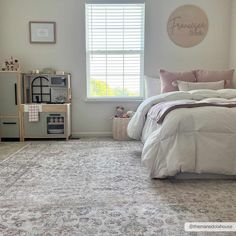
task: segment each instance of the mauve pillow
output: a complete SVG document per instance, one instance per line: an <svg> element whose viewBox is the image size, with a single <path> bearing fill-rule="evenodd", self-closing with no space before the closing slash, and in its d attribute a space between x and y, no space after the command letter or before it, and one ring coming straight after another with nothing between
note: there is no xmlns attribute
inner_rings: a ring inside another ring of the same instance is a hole
<svg viewBox="0 0 236 236"><path fill-rule="evenodd" d="M172 85L173 81L181 80L182 81L192 82L196 82L196 79L193 71L183 72L171 72L161 69L160 71L161 89L161 93L164 93L174 91L178 91L178 87Z"/></svg>
<svg viewBox="0 0 236 236"><path fill-rule="evenodd" d="M225 88L232 88L233 86L232 82L233 80L234 69L229 69L231 70L226 70L218 71L220 70L215 71L205 70L195 70L194 72L198 83L199 82L214 82L218 81L225 80Z"/></svg>

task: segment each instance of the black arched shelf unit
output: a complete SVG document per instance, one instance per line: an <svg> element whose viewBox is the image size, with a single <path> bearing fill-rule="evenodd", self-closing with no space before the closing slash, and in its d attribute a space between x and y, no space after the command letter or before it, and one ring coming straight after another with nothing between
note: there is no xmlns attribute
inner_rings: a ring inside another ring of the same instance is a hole
<svg viewBox="0 0 236 236"><path fill-rule="evenodd" d="M32 102L35 103L50 103L51 101L51 89L49 85L49 79L43 76L39 76L35 78L34 78L31 84L32 98Z"/></svg>

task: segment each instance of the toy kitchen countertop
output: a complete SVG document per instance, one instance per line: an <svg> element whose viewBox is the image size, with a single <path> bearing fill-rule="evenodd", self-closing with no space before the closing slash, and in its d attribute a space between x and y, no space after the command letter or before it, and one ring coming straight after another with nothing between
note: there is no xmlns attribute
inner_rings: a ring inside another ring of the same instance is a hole
<svg viewBox="0 0 236 236"><path fill-rule="evenodd" d="M71 103L65 103L61 104L51 103L50 104L46 103L33 103L36 104L42 109L39 109L39 112L66 112L68 109L68 107L71 107ZM28 104L21 104L21 111L24 112L28 112L28 111L27 107L31 105L32 103Z"/></svg>

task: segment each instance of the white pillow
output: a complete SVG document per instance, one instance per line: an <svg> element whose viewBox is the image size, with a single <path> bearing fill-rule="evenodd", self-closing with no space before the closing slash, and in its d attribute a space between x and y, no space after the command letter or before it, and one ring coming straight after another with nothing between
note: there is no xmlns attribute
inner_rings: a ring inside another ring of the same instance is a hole
<svg viewBox="0 0 236 236"><path fill-rule="evenodd" d="M225 82L224 80L215 82L191 82L181 81L177 80L176 83L180 91L186 91L195 90L204 89L217 90L224 89Z"/></svg>
<svg viewBox="0 0 236 236"><path fill-rule="evenodd" d="M161 85L160 80L161 79L152 77L144 76L145 80L145 97L147 98L157 95L161 93Z"/></svg>

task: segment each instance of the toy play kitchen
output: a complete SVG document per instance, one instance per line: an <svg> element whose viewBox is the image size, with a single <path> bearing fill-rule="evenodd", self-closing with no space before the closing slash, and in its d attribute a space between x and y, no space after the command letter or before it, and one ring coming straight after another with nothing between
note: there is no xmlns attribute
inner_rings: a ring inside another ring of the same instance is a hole
<svg viewBox="0 0 236 236"><path fill-rule="evenodd" d="M63 138L68 139L71 134L71 74L23 74L22 83L24 97L23 98L24 104L21 105L22 123L22 139L31 138Z"/></svg>
<svg viewBox="0 0 236 236"><path fill-rule="evenodd" d="M63 138L68 140L71 134L71 75L68 73L35 73L22 74L19 70L11 71L6 69L0 71L0 139L19 139L23 142L25 139L40 138Z"/></svg>

